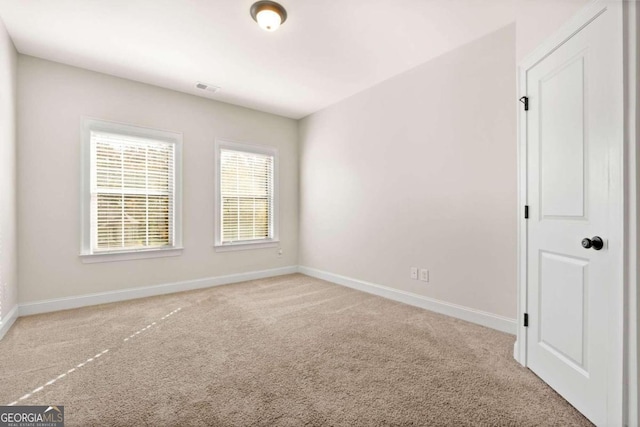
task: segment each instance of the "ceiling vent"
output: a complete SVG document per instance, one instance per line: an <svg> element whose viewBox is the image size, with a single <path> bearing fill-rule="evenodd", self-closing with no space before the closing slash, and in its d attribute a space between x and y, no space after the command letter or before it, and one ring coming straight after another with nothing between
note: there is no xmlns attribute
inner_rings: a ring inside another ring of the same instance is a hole
<svg viewBox="0 0 640 427"><path fill-rule="evenodd" d="M198 89L207 91L211 93L215 93L219 91L220 87L200 82L197 82L196 87Z"/></svg>

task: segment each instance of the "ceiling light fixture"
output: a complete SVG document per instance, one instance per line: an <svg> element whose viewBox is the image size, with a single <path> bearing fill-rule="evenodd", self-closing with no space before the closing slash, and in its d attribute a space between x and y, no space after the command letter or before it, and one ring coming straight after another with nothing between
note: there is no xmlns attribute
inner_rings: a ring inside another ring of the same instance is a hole
<svg viewBox="0 0 640 427"><path fill-rule="evenodd" d="M251 6L250 11L251 16L258 24L263 29L271 32L277 30L281 24L285 22L287 18L287 13L283 6L273 1L258 1Z"/></svg>

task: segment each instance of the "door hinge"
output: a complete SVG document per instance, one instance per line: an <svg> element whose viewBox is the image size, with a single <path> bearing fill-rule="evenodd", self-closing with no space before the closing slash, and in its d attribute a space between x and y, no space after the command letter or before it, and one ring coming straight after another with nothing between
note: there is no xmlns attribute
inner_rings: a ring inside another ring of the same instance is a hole
<svg viewBox="0 0 640 427"><path fill-rule="evenodd" d="M529 207L530 206L526 205L524 207L524 218L527 219L529 218Z"/></svg>
<svg viewBox="0 0 640 427"><path fill-rule="evenodd" d="M528 313L524 313L524 321L523 323L524 327L528 327L529 325L529 320Z"/></svg>
<svg viewBox="0 0 640 427"><path fill-rule="evenodd" d="M519 101L524 104L524 110L527 111L529 110L529 98L525 96L524 96L520 98Z"/></svg>

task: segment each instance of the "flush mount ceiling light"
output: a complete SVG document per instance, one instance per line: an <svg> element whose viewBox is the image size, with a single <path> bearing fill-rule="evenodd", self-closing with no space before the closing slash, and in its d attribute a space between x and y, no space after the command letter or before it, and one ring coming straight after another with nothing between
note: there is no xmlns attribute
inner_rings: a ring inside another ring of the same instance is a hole
<svg viewBox="0 0 640 427"><path fill-rule="evenodd" d="M250 11L251 16L258 24L262 28L267 31L274 31L278 29L280 25L286 21L287 17L287 13L283 6L273 1L258 1L251 6Z"/></svg>

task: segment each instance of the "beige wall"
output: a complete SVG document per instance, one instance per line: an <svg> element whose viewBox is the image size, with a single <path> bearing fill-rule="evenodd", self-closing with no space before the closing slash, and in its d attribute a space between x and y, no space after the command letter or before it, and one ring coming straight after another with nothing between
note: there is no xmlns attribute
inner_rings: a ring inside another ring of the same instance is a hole
<svg viewBox="0 0 640 427"><path fill-rule="evenodd" d="M591 0L515 0L515 16L517 24L516 29L516 61L521 61L549 36L550 36Z"/></svg>
<svg viewBox="0 0 640 427"><path fill-rule="evenodd" d="M20 55L18 59L18 127L20 142L18 149L18 186L20 303L49 299L275 268L297 264L298 223L297 123L293 120L34 58ZM183 256L176 257L84 265L78 256L80 249L80 116L85 116L183 133ZM280 150L280 233L283 256L277 257L277 249L269 249L216 253L213 248L214 141L216 137L275 146Z"/></svg>
<svg viewBox="0 0 640 427"><path fill-rule="evenodd" d="M525 56L583 6L588 0L515 0L515 24L389 80L299 122L30 57L19 55L18 185L20 302L25 302L295 265L298 261L298 127L302 149L300 264L375 282L510 317L515 316L515 62ZM181 257L99 264L82 264L79 258L79 125L81 115L184 133L184 253ZM282 257L273 249L223 253L213 251L213 141L217 137L279 146L281 156L281 217ZM15 189L12 173L13 128L2 126L5 150L1 196L12 200ZM3 257L5 282L15 284L4 293L3 308L16 300L15 250ZM2 30L6 69L0 71L1 84L16 83L10 64L17 54ZM3 232L8 245L15 245L15 217L10 203L3 203ZM408 279L408 267L429 267L433 281L428 285ZM11 110L6 103L1 118L10 120Z"/></svg>
<svg viewBox="0 0 640 427"><path fill-rule="evenodd" d="M17 284L17 245L16 238L17 232L16 213L16 73L17 53L1 19L0 21L0 322L16 306L18 298Z"/></svg>
<svg viewBox="0 0 640 427"><path fill-rule="evenodd" d="M302 120L300 127L300 165L301 181L300 228L300 264L306 266L423 295L444 301L512 318L516 316L516 139L515 26L511 25L367 90ZM408 275L411 265L430 269L430 283L411 280Z"/></svg>

